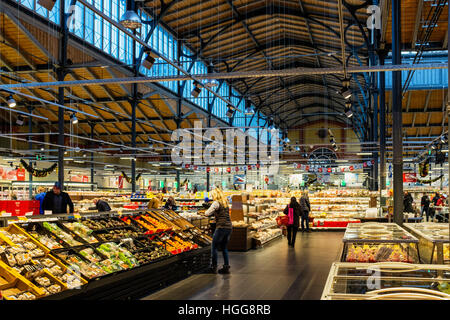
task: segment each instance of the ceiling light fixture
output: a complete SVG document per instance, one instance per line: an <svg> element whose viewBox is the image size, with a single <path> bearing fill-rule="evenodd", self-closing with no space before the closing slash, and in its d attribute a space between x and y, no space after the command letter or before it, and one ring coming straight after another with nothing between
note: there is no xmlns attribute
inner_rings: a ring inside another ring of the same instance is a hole
<svg viewBox="0 0 450 320"><path fill-rule="evenodd" d="M133 30L141 27L142 26L142 22L140 18L134 10L133 8L134 6L134 0L127 0L126 11L121 17L119 21L121 25L129 29Z"/></svg>
<svg viewBox="0 0 450 320"><path fill-rule="evenodd" d="M7 103L10 108L12 108L16 107L17 104L15 100L12 95L9 95L7 98Z"/></svg>
<svg viewBox="0 0 450 320"><path fill-rule="evenodd" d="M229 105L228 104L228 109L226 115L229 119L230 118L233 116L234 112L233 108Z"/></svg>
<svg viewBox="0 0 450 320"><path fill-rule="evenodd" d="M194 81L194 88L191 92L191 95L195 98L196 98L200 95L201 91L201 87L200 83L199 83L196 81Z"/></svg>
<svg viewBox="0 0 450 320"><path fill-rule="evenodd" d="M16 121L16 124L20 126L22 126L24 123L24 117L22 115L18 115L18 117Z"/></svg>
<svg viewBox="0 0 450 320"><path fill-rule="evenodd" d="M146 50L147 55L144 59L142 63L142 66L147 69L150 70L155 62L156 61L156 57L153 56L151 52L147 50L147 52Z"/></svg>
<svg viewBox="0 0 450 320"><path fill-rule="evenodd" d="M343 87L342 88L339 92L344 98L344 99L348 100L352 97L352 93L350 89L350 80L348 79L344 79L342 83L343 83Z"/></svg>
<svg viewBox="0 0 450 320"><path fill-rule="evenodd" d="M70 118L72 122L72 124L77 124L78 122L78 120L75 113L73 113L70 117Z"/></svg>

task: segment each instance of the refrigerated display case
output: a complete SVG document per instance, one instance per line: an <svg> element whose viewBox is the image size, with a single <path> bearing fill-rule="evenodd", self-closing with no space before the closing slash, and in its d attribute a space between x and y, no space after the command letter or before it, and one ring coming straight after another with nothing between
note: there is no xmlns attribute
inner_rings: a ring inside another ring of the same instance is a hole
<svg viewBox="0 0 450 320"><path fill-rule="evenodd" d="M450 264L450 243L449 226L448 224L430 223L424 223L416 224L408 223L403 226L419 239L419 251L423 263L438 264Z"/></svg>
<svg viewBox="0 0 450 320"><path fill-rule="evenodd" d="M337 262L332 265L321 299L324 300L450 300L450 266L446 265L434 265L398 263L353 263Z"/></svg>
<svg viewBox="0 0 450 320"><path fill-rule="evenodd" d="M411 234L397 225L392 223L364 223L362 224L349 224L343 238L343 249L341 257L341 262L356 262L363 263L367 262L371 263L380 262L393 262L420 263L420 256L418 248L419 240Z"/></svg>

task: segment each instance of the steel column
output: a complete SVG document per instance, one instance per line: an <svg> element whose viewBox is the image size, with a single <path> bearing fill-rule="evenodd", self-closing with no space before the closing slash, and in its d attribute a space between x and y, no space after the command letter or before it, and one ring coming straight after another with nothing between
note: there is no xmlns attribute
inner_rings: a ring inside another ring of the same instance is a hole
<svg viewBox="0 0 450 320"><path fill-rule="evenodd" d="M65 0L60 0L60 20L62 33L61 38L59 44L59 62L60 66L57 70L57 81L64 81L66 73L65 68L67 60L68 31L65 10ZM58 107L58 145L61 147L58 147L58 181L61 185L62 190L64 187L64 152L65 150L63 146L65 145L64 140L64 110L62 107ZM60 87L58 90L58 102L60 105L64 105L65 97L64 92L64 88Z"/></svg>
<svg viewBox="0 0 450 320"><path fill-rule="evenodd" d="M31 151L33 147L32 138L33 129L32 118L31 114L32 114L34 108L30 106L28 106L28 111L30 115L28 120L29 136L29 140L28 147L30 151ZM32 200L33 194L33 187L32 185L33 177L32 173L29 173L29 200ZM32 167L32 162L30 159L29 164L29 166Z"/></svg>
<svg viewBox="0 0 450 320"><path fill-rule="evenodd" d="M182 84L179 80L177 83L177 103L176 118L175 122L176 122L177 129L181 129L182 115L182 99L184 88L184 83ZM182 48L182 42L180 41L178 42L177 51L177 60L179 63L181 68L182 62L181 64ZM177 193L178 191L179 193L181 189L180 184L180 170L176 170ZM180 75L180 71L178 69L176 74Z"/></svg>
<svg viewBox="0 0 450 320"><path fill-rule="evenodd" d="M447 117L449 116L450 112L450 86L448 89L447 100L448 98L447 105ZM448 142L449 140L449 151L450 149L450 121L448 121L449 131L448 130L449 137ZM448 6L448 25L450 25L450 6ZM447 40L448 58L449 60L450 58L450 46ZM449 220L448 218L449 226L449 231L450 229L450 209L449 212ZM450 35L450 29L448 29L447 39L448 39L448 35ZM448 79L450 84L450 74L448 74ZM449 168L449 176L448 176L450 179L450 165ZM450 193L450 183L449 185L449 195ZM448 160L447 158L448 163L450 163ZM444 118L445 120L445 116L444 114ZM449 205L450 207L450 203L449 201Z"/></svg>
<svg viewBox="0 0 450 320"><path fill-rule="evenodd" d="M94 152L91 152L91 157L90 155L91 163L90 173L91 175L91 191L94 191ZM90 130L91 128L90 135L90 139L93 139L88 143L90 144L92 149L93 149L94 145L93 147L94 131L95 123L90 123Z"/></svg>
<svg viewBox="0 0 450 320"><path fill-rule="evenodd" d="M386 198L383 194L383 191L386 190L386 121L385 82L385 72L381 72L379 75L379 99L380 121L380 137L379 135L380 143L380 190L381 194L380 199L380 204L382 207L386 205ZM385 52L381 52L379 55L379 59L380 65L384 65L385 61Z"/></svg>
<svg viewBox="0 0 450 320"><path fill-rule="evenodd" d="M398 71L393 71L393 88L392 92L393 100L393 127L392 131L393 137L393 174L394 196L394 222L400 225L403 224L403 158L403 150L402 131L403 127L402 122L402 74ZM392 0L392 52L393 64L401 64L401 0Z"/></svg>

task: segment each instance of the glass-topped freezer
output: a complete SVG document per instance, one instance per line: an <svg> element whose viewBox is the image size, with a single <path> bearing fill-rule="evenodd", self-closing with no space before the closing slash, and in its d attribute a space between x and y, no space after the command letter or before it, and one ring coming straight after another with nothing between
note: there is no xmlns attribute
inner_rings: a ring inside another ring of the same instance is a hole
<svg viewBox="0 0 450 320"><path fill-rule="evenodd" d="M425 263L450 264L450 239L449 226L448 224L434 223L423 223L413 224L404 224L404 227L419 239L419 247L421 259Z"/></svg>
<svg viewBox="0 0 450 320"><path fill-rule="evenodd" d="M337 262L332 265L322 296L321 300L403 300L407 299L418 300L450 300L450 266L446 265L428 265L386 262L380 263L353 263Z"/></svg>
<svg viewBox="0 0 450 320"><path fill-rule="evenodd" d="M358 262L362 263L367 262L373 263L378 262L394 262L419 263L420 259L418 247L419 240L411 234L396 224L392 223L364 223L360 224L349 224L343 238L344 245L341 258L341 262Z"/></svg>

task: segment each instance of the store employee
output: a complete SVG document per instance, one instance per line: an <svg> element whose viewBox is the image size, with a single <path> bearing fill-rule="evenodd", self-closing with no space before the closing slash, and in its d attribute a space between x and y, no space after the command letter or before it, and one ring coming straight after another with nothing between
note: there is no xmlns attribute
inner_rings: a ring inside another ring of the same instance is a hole
<svg viewBox="0 0 450 320"><path fill-rule="evenodd" d="M51 210L53 214L62 214L67 213L67 206L69 206L70 213L74 213L74 206L72 201L68 193L62 191L60 183L56 182L51 191L47 192L44 198L43 203L43 207L44 211Z"/></svg>

